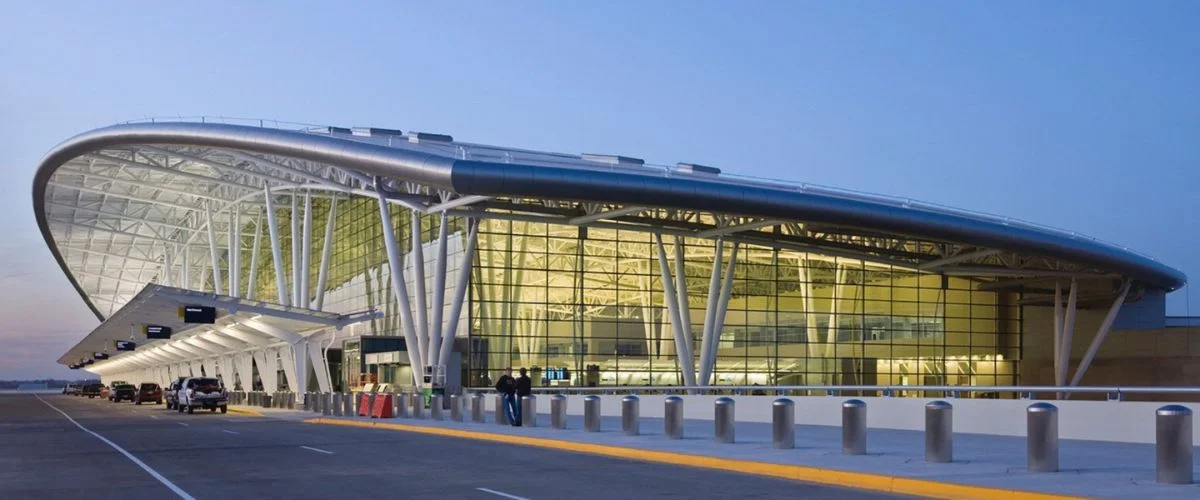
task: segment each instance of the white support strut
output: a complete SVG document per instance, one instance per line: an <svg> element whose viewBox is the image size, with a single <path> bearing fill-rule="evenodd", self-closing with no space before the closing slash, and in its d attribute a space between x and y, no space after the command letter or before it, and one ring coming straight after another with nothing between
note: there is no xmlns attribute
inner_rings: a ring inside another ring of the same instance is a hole
<svg viewBox="0 0 1200 500"><path fill-rule="evenodd" d="M376 188L378 196L385 246L388 256L388 261L391 273L391 280L394 292L398 299L403 333L405 340L415 385L420 387L423 383L424 365L422 361L422 353L415 347L419 345L417 341L406 284L404 279L403 266L395 236L394 229L388 203L381 186L377 184Z"/></svg>
<svg viewBox="0 0 1200 500"><path fill-rule="evenodd" d="M1070 383L1071 386L1077 386L1086 372L1110 330L1113 323L1131 288L1132 282L1127 279L1123 284L1120 293L1111 306L1088 349L1077 368Z"/></svg>
<svg viewBox="0 0 1200 500"><path fill-rule="evenodd" d="M468 219L468 223L470 227L467 243L460 264L448 321L442 332L441 344L437 364L446 366L450 360L459 319L469 285L470 272L477 246L479 223Z"/></svg>
<svg viewBox="0 0 1200 500"><path fill-rule="evenodd" d="M286 306L290 305L287 290L286 278L284 274L284 267L282 259L282 249L280 245L280 238L273 197L272 197L269 186L264 188L266 200L266 212L276 281L279 304Z"/></svg>
<svg viewBox="0 0 1200 500"><path fill-rule="evenodd" d="M655 240L657 249L660 271L660 276L664 290L664 301L667 306L675 339L676 359L686 386L695 386L694 359L689 344L685 339L685 328L681 318L681 313L672 281L673 281L667 261L661 233L655 233Z"/></svg>

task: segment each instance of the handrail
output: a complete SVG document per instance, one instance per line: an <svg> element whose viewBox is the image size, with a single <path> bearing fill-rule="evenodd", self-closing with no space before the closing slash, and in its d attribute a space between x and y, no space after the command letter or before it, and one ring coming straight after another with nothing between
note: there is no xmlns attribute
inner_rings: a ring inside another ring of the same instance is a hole
<svg viewBox="0 0 1200 500"><path fill-rule="evenodd" d="M951 393L981 393L1004 392L1020 393L1109 394L1171 394L1200 395L1200 387L1105 386L964 386L858 385L757 386L736 385L738 386L613 386L591 387L536 387L531 390L536 393L630 393L635 394L651 392L661 393L666 392L674 393L685 392L691 393L742 392L764 391L777 392L794 392L811 391L833 393L848 391L871 391L886 394L904 391L942 392ZM490 387L474 387L464 389L471 392L479 391L488 392L495 390Z"/></svg>

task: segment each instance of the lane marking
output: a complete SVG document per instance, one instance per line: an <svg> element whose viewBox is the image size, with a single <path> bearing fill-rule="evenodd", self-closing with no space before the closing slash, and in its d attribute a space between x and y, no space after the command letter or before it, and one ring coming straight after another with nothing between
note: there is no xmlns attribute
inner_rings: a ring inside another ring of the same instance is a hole
<svg viewBox="0 0 1200 500"><path fill-rule="evenodd" d="M157 419L160 417L152 415L149 417L153 419Z"/></svg>
<svg viewBox="0 0 1200 500"><path fill-rule="evenodd" d="M175 493L182 499L187 500L195 500L195 498L174 484L155 470L121 447L98 433L94 432L80 424L62 410L36 395L37 399L56 411L80 429L105 443L123 455L148 473L162 484L167 487Z"/></svg>
<svg viewBox="0 0 1200 500"><path fill-rule="evenodd" d="M182 422L176 422L177 424L185 427L189 426L189 424Z"/></svg>
<svg viewBox="0 0 1200 500"><path fill-rule="evenodd" d="M490 489L481 487L477 487L476 490L513 500L530 500L527 498L509 494L495 490Z"/></svg>
<svg viewBox="0 0 1200 500"><path fill-rule="evenodd" d="M240 434L240 433L234 431L228 430L224 430L223 428L222 432L235 435Z"/></svg>
<svg viewBox="0 0 1200 500"><path fill-rule="evenodd" d="M300 446L301 448L320 453L332 455L334 452L329 451L317 448L306 446Z"/></svg>

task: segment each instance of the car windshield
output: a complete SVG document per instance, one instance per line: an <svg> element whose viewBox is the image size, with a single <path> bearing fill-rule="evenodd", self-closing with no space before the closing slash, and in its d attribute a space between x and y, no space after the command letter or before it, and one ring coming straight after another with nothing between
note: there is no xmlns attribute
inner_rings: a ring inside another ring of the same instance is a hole
<svg viewBox="0 0 1200 500"><path fill-rule="evenodd" d="M157 384L148 383L144 383L140 386L141 390L155 390L158 388Z"/></svg>

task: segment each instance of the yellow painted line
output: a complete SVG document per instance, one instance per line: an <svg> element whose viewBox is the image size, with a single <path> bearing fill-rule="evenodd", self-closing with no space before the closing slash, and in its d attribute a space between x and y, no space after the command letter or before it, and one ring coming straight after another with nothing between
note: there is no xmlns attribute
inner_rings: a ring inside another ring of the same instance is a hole
<svg viewBox="0 0 1200 500"><path fill-rule="evenodd" d="M233 406L227 406L227 410L231 413L235 413L243 415L252 416L262 417L265 415L263 413L256 411L247 409L237 408Z"/></svg>
<svg viewBox="0 0 1200 500"><path fill-rule="evenodd" d="M1081 497L940 482L928 480L785 464L779 464L614 446L533 437L401 424L377 421L313 418L304 420L308 423L384 429L520 445L590 454L616 458L720 470L842 487L954 500L1003 498L1017 500L1077 499Z"/></svg>

